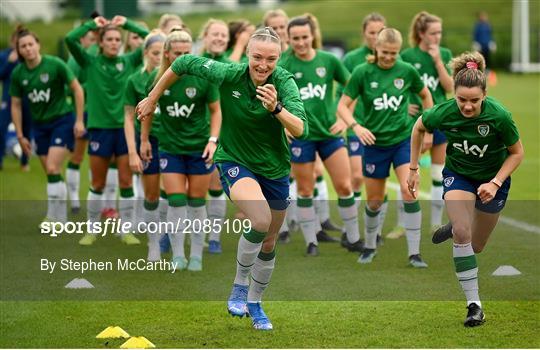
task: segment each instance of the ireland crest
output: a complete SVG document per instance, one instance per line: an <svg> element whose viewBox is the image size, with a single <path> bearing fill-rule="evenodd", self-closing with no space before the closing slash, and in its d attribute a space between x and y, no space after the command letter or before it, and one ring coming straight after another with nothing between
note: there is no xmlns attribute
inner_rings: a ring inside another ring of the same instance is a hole
<svg viewBox="0 0 540 350"><path fill-rule="evenodd" d="M196 88L192 87L189 87L185 89L185 92L188 97L192 99L196 96L197 91Z"/></svg>
<svg viewBox="0 0 540 350"><path fill-rule="evenodd" d="M360 145L360 143L355 141L350 143L350 147L351 151L355 152L359 149Z"/></svg>
<svg viewBox="0 0 540 350"><path fill-rule="evenodd" d="M43 83L47 83L49 80L49 74L47 73L45 73L40 75L40 81Z"/></svg>
<svg viewBox="0 0 540 350"><path fill-rule="evenodd" d="M487 136L489 133L489 125L483 124L479 125L478 125L477 129L479 134L483 137Z"/></svg>
<svg viewBox="0 0 540 350"><path fill-rule="evenodd" d="M234 167L229 169L228 170L227 172L230 177L233 178L237 177L239 173L239 167L237 166Z"/></svg>
<svg viewBox="0 0 540 350"><path fill-rule="evenodd" d="M400 78L394 80L394 86L398 89L402 89L404 85L404 80Z"/></svg>
<svg viewBox="0 0 540 350"><path fill-rule="evenodd" d="M326 74L326 68L324 67L320 67L316 68L316 73L320 78L324 78Z"/></svg>
<svg viewBox="0 0 540 350"><path fill-rule="evenodd" d="M90 146L91 150L95 152L96 151L99 149L100 145L100 143L96 141L92 141L91 143L90 141Z"/></svg>
<svg viewBox="0 0 540 350"><path fill-rule="evenodd" d="M123 63L121 62L120 62L116 64L116 69L119 71L123 71L124 67Z"/></svg>
<svg viewBox="0 0 540 350"><path fill-rule="evenodd" d="M301 153L302 153L302 149L299 147L292 147L291 150L292 154L296 157L300 157Z"/></svg>
<svg viewBox="0 0 540 350"><path fill-rule="evenodd" d="M445 178L443 182L445 187L447 187L447 188L451 186L454 181L454 177L448 177L446 178Z"/></svg>
<svg viewBox="0 0 540 350"><path fill-rule="evenodd" d="M376 167L375 164L366 164L366 169L367 173L372 174L374 173Z"/></svg>
<svg viewBox="0 0 540 350"><path fill-rule="evenodd" d="M161 158L159 162L160 164L160 168L163 170L167 167L168 163L168 159L164 158Z"/></svg>

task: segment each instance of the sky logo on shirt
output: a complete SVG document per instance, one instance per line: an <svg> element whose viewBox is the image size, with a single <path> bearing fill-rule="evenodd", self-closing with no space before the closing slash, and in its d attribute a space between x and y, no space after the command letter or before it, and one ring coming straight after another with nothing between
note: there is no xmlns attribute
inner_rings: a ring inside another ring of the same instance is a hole
<svg viewBox="0 0 540 350"><path fill-rule="evenodd" d="M322 85L313 85L310 81L307 85L307 86L300 89L299 90L301 97L302 100L306 100L314 98L319 98L322 100L324 100L326 93L327 85L325 84L321 86Z"/></svg>
<svg viewBox="0 0 540 350"><path fill-rule="evenodd" d="M481 149L480 146L476 145L469 146L468 141L464 139L463 143L453 143L452 146L459 151L463 153L468 155L471 154L480 158L482 158L487 150L489 145L485 144Z"/></svg>
<svg viewBox="0 0 540 350"><path fill-rule="evenodd" d="M28 95L29 100L33 103L37 103L42 102L48 103L50 99L50 89L49 87L46 91L41 90L33 89Z"/></svg>
<svg viewBox="0 0 540 350"><path fill-rule="evenodd" d="M430 76L426 73L424 73L421 77L421 78L424 83L430 90L435 91L437 88L439 84L439 79L432 76Z"/></svg>
<svg viewBox="0 0 540 350"><path fill-rule="evenodd" d="M401 94L399 97L393 96L389 96L385 93L383 93L383 96L378 98L374 99L373 103L374 105L374 109L377 111L391 109L396 112L400 105L403 100L403 96Z"/></svg>
<svg viewBox="0 0 540 350"><path fill-rule="evenodd" d="M167 114L171 117L180 117L189 118L195 106L194 102L188 107L189 106L179 104L176 100L173 105L170 105L166 107Z"/></svg>

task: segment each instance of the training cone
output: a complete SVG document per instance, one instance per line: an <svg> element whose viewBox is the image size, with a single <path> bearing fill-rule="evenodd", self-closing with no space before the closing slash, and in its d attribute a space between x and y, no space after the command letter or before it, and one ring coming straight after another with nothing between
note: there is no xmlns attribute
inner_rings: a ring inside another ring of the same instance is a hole
<svg viewBox="0 0 540 350"><path fill-rule="evenodd" d="M143 336L139 336L141 337L132 337L120 346L121 349L138 349L155 348L155 345Z"/></svg>
<svg viewBox="0 0 540 350"><path fill-rule="evenodd" d="M100 339L115 338L129 338L130 336L129 334L120 327L118 326L109 326L97 335L96 338Z"/></svg>

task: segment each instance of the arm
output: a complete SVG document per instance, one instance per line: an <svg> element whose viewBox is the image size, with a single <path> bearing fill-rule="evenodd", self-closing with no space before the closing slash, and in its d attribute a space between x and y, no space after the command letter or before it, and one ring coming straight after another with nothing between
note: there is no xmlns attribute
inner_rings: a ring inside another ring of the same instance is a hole
<svg viewBox="0 0 540 350"><path fill-rule="evenodd" d="M152 125L152 121L154 116L152 112L148 117L141 122L141 130L140 151L140 155L143 160L148 161L152 160L152 148L149 140L149 136Z"/></svg>
<svg viewBox="0 0 540 350"><path fill-rule="evenodd" d="M371 131L358 124L354 118L352 109L354 106L355 100L345 94L343 94L338 104L337 112L338 117L344 121L348 128L351 128L364 145L373 145L376 140L375 136L371 132Z"/></svg>
<svg viewBox="0 0 540 350"><path fill-rule="evenodd" d="M239 34L234 46L234 47L229 57L228 57L231 61L235 62L240 63L242 56L244 53L251 34L247 31L245 30Z"/></svg>
<svg viewBox="0 0 540 350"><path fill-rule="evenodd" d="M427 131L422 121L422 117L419 117L416 122L413 128L411 138L411 148L409 169L409 175L407 181L409 191L415 199L417 195L416 192L419 187L420 176L419 173L419 160L421 152L422 145L424 137Z"/></svg>
<svg viewBox="0 0 540 350"><path fill-rule="evenodd" d="M116 16L112 19L111 23L115 25L119 26L130 32L132 32L138 35L143 39L149 34L148 30L140 26L134 21L130 20L123 16ZM142 63L143 59L143 50L142 45L132 52L128 53L126 56L132 63L134 66L138 66Z"/></svg>
<svg viewBox="0 0 540 350"><path fill-rule="evenodd" d="M134 122L135 108L134 106L124 105L124 131L128 148L129 164L132 171L138 173L142 173L143 167L141 160L137 152L135 138Z"/></svg>
<svg viewBox="0 0 540 350"><path fill-rule="evenodd" d="M20 97L12 96L11 99L11 107L12 121L15 127L16 131L17 138L21 147L23 151L26 155L30 156L32 151L31 145L28 139L24 137L22 125L22 110L21 99Z"/></svg>
<svg viewBox="0 0 540 350"><path fill-rule="evenodd" d="M75 101L76 122L74 128L74 132L76 137L82 137L85 131L84 122L84 92L80 84L77 79L73 79L70 84L70 87L73 93Z"/></svg>
<svg viewBox="0 0 540 350"><path fill-rule="evenodd" d="M202 158L205 158L206 163L211 163L217 146L216 142L213 140L217 140L219 136L221 127L222 119L220 104L219 100L208 104L208 107L210 111L210 138L203 152Z"/></svg>
<svg viewBox="0 0 540 350"><path fill-rule="evenodd" d="M434 62L435 68L436 68L440 83L445 92L450 93L453 91L453 80L448 71L443 60L440 50L440 47L437 45L429 45L428 52L431 56Z"/></svg>
<svg viewBox="0 0 540 350"><path fill-rule="evenodd" d="M96 17L96 19L89 21L85 23L79 27L74 29L67 34L65 38L65 42L70 52L78 64L83 68L93 57L87 53L80 43L80 39L89 31L103 26L108 22L102 17Z"/></svg>
<svg viewBox="0 0 540 350"><path fill-rule="evenodd" d="M433 102L431 94L428 88L424 87L418 94L420 97L422 101L423 109L425 110L433 107ZM428 150L432 147L433 143L433 133L424 133L424 138L422 148L422 152L424 152Z"/></svg>
<svg viewBox="0 0 540 350"><path fill-rule="evenodd" d="M11 50L11 51L8 55L7 51L3 53L1 57L0 58L0 80L6 80L10 77L11 73L15 67L18 63L18 56L16 50Z"/></svg>
<svg viewBox="0 0 540 350"><path fill-rule="evenodd" d="M180 78L169 67L163 75L155 85L151 91L149 92L148 96L138 103L136 110L139 120L144 121L147 119L151 119L155 110L160 97L163 95L164 91L176 82ZM142 133L143 127L145 123L142 123L141 128L141 135ZM142 134L141 139L142 141Z"/></svg>

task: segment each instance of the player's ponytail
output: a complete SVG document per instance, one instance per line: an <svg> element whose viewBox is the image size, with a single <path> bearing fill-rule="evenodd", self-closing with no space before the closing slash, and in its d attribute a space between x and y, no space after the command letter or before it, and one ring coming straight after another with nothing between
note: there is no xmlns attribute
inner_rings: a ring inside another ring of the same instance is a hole
<svg viewBox="0 0 540 350"><path fill-rule="evenodd" d="M469 87L480 87L482 91L486 91L485 61L483 56L477 52L465 52L451 61L449 66L453 69L454 88L455 90L458 86Z"/></svg>

